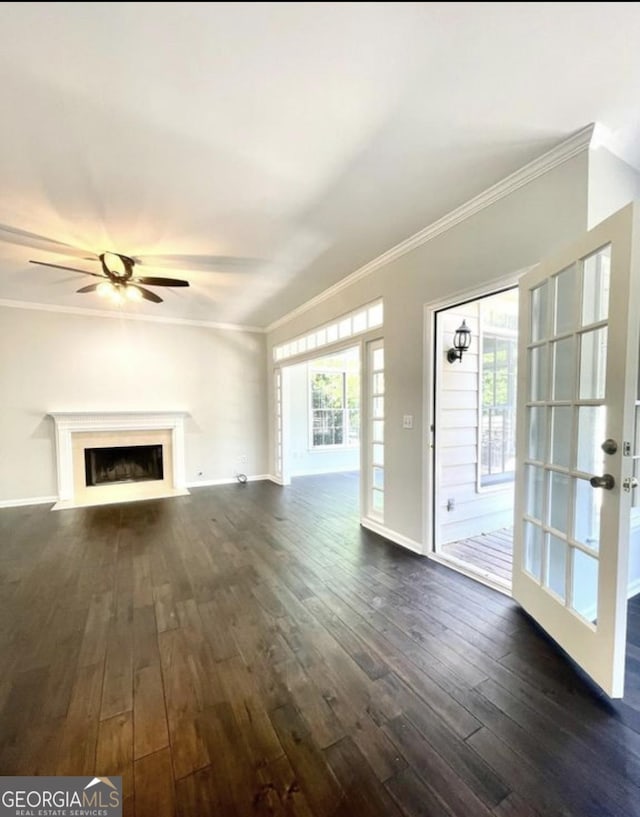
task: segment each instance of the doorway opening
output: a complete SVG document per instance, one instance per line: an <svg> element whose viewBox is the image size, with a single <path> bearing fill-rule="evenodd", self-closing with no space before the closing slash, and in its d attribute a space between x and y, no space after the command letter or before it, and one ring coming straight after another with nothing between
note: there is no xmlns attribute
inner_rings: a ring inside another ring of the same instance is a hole
<svg viewBox="0 0 640 817"><path fill-rule="evenodd" d="M323 355L285 368L287 384L286 392L283 396L285 436L287 441L285 470L291 479L323 475L334 475L358 483L360 467L360 420L361 412L360 345Z"/></svg>
<svg viewBox="0 0 640 817"><path fill-rule="evenodd" d="M514 287L453 305L435 312L435 350L433 462L434 552L450 565L503 590L510 590L513 558L513 526L516 437L516 396L518 341L518 289ZM448 353L463 322L471 331L470 347L459 356Z"/></svg>

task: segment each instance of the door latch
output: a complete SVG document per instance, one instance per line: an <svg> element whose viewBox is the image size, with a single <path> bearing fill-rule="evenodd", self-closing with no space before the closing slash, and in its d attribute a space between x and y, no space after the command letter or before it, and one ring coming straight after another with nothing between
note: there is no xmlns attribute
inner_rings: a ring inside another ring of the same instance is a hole
<svg viewBox="0 0 640 817"><path fill-rule="evenodd" d="M628 477L623 480L623 488L625 492L630 492L634 488L638 487L639 483L637 477Z"/></svg>

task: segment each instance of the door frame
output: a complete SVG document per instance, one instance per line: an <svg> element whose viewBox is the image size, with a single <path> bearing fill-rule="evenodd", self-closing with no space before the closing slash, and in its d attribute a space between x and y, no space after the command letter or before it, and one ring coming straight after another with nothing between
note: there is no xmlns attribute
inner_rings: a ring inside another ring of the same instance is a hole
<svg viewBox="0 0 640 817"><path fill-rule="evenodd" d="M464 303L480 299L517 286L520 278L536 266L532 265L511 274L490 280L480 285L457 291L446 297L425 304L423 308L424 320L423 346L424 354L423 403L424 428L423 451L423 532L424 554L429 558L500 592L510 596L510 591L501 584L493 582L481 573L474 570L463 562L443 558L435 549L435 527L437 522L436 489L440 476L437 468L434 430L438 415L438 396L436 391L438 364L438 354L436 330L436 317L437 313Z"/></svg>
<svg viewBox="0 0 640 817"><path fill-rule="evenodd" d="M271 417L271 424L273 431L273 442L270 454L273 464L272 481L281 486L291 485L289 433L289 408L290 404L289 385L289 371L290 367L309 362L319 358L333 355L357 347L360 361L360 453L359 519L361 523L369 518L367 514L367 491L364 476L367 472L368 459L368 425L370 418L370 410L367 399L368 367L367 353L368 345L371 341L384 340L384 326L379 326L359 335L296 355L274 364L271 369L271 376L274 390ZM277 450L279 429L281 434L282 444L282 465L281 474L277 474ZM282 401L280 418L277 410L276 377L280 375Z"/></svg>

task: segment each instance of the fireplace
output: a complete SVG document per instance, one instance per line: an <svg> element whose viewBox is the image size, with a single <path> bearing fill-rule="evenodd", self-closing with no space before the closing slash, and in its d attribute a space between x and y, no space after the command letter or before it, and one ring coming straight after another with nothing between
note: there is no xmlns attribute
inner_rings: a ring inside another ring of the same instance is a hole
<svg viewBox="0 0 640 817"><path fill-rule="evenodd" d="M164 475L163 466L162 445L134 445L84 449L86 486L94 486L104 484L158 480L162 480Z"/></svg>
<svg viewBox="0 0 640 817"><path fill-rule="evenodd" d="M56 431L56 439L59 500L52 510L91 505L97 505L184 495L189 493L186 487L184 445L184 423L187 412L52 412Z"/></svg>

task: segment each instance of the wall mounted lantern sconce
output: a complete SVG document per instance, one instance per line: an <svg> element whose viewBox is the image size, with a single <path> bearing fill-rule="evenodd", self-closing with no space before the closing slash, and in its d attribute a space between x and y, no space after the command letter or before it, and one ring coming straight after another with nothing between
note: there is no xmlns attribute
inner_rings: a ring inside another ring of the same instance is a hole
<svg viewBox="0 0 640 817"><path fill-rule="evenodd" d="M448 350L447 355L447 359L450 364L456 361L456 360L461 361L463 353L469 349L471 341L471 331L466 324L466 320L463 320L461 325L454 334L453 347Z"/></svg>

